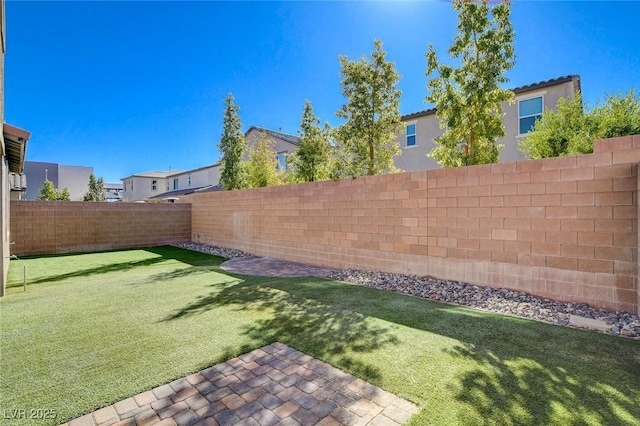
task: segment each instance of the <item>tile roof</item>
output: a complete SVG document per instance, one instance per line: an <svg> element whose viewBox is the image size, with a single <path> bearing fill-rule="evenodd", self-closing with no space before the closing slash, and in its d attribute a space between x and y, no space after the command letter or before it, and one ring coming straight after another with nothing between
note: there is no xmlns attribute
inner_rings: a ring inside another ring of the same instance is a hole
<svg viewBox="0 0 640 426"><path fill-rule="evenodd" d="M175 197L181 195L188 195L195 192L208 192L222 190L222 186L218 184L216 185L209 185L200 187L183 189L169 191L149 197L149 199L162 199L170 197Z"/></svg>
<svg viewBox="0 0 640 426"><path fill-rule="evenodd" d="M256 126L252 126L246 131L245 135L249 133L253 129L258 130L256 131L262 132L274 137L282 140L289 143L296 145L299 143L299 139L297 136L276 131Z"/></svg>
<svg viewBox="0 0 640 426"><path fill-rule="evenodd" d="M203 188L204 187L200 187L196 188L189 188L185 189L173 190L169 191L149 197L149 199L161 199L169 197L173 197L181 195L185 195L190 194L199 189Z"/></svg>
<svg viewBox="0 0 640 426"><path fill-rule="evenodd" d="M573 81L578 83L578 87L580 80L580 75L568 75L535 83L527 85L521 86L512 89L510 90L517 94L530 91L537 90L551 86Z"/></svg>
<svg viewBox="0 0 640 426"><path fill-rule="evenodd" d="M576 91L580 91L580 76L573 74L569 75L534 83L517 87L510 90L516 94L518 94L541 89L552 86L574 81ZM400 118L404 121L428 115L431 115L437 113L435 108L428 109L404 115Z"/></svg>

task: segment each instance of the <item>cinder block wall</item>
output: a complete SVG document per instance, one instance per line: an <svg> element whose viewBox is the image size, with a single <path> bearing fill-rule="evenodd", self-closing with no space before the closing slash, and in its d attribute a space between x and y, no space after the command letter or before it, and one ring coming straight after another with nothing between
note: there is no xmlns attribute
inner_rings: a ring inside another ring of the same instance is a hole
<svg viewBox="0 0 640 426"><path fill-rule="evenodd" d="M181 198L192 205L192 240L247 250L255 254L332 267L347 267L433 276L519 290L563 301L586 302L596 307L637 312L639 297L637 278L638 262L638 162L640 158L640 140L640 135L596 142L594 154L387 175L239 191L196 194Z"/></svg>
<svg viewBox="0 0 640 426"><path fill-rule="evenodd" d="M145 247L189 241L191 233L191 206L187 204L167 204L69 202L47 201L11 201L11 253L18 256L75 252L87 252L116 249Z"/></svg>

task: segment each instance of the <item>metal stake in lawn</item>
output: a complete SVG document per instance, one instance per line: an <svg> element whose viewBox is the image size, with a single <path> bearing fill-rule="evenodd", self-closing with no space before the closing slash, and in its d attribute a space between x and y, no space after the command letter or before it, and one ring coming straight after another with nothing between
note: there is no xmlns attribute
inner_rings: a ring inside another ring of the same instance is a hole
<svg viewBox="0 0 640 426"><path fill-rule="evenodd" d="M27 280L26 269L26 265L23 265L23 292L26 292Z"/></svg>

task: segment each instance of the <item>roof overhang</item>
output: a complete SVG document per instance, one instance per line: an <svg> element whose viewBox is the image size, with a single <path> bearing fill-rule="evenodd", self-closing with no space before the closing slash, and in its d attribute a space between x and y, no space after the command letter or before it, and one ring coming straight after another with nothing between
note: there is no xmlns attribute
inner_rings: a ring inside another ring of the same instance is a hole
<svg viewBox="0 0 640 426"><path fill-rule="evenodd" d="M30 132L5 123L3 126L3 133L5 145L5 153L8 163L10 172L22 174L24 170L24 164L27 142L30 137Z"/></svg>
<svg viewBox="0 0 640 426"><path fill-rule="evenodd" d="M580 76L575 74L565 76L539 82L510 89L515 95L541 89L566 83L572 82L574 87L573 88L574 94L580 90ZM424 116L436 114L436 109L434 108L424 110L401 116L401 121L407 121Z"/></svg>

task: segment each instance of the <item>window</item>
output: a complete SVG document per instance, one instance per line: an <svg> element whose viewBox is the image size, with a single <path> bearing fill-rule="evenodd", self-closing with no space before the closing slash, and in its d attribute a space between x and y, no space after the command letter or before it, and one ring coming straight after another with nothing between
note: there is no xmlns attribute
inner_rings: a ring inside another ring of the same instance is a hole
<svg viewBox="0 0 640 426"><path fill-rule="evenodd" d="M277 169L279 172L283 172L287 170L286 155L286 153L280 153L279 152L277 160L278 159Z"/></svg>
<svg viewBox="0 0 640 426"><path fill-rule="evenodd" d="M406 127L406 147L411 147L416 145L416 125L417 124L413 123L412 124L408 124Z"/></svg>
<svg viewBox="0 0 640 426"><path fill-rule="evenodd" d="M170 189L170 183L168 179L166 182L166 191L169 191Z"/></svg>
<svg viewBox="0 0 640 426"><path fill-rule="evenodd" d="M176 190L178 189L179 183L179 179L173 179L173 189Z"/></svg>
<svg viewBox="0 0 640 426"><path fill-rule="evenodd" d="M191 179L191 175L188 175L188 186L191 186L192 181Z"/></svg>
<svg viewBox="0 0 640 426"><path fill-rule="evenodd" d="M533 128L535 121L542 117L543 109L543 96L538 96L533 98L518 101L519 132L519 134L525 134L531 131Z"/></svg>
<svg viewBox="0 0 640 426"><path fill-rule="evenodd" d="M157 180L152 180L151 185L151 190L153 191L157 191Z"/></svg>

